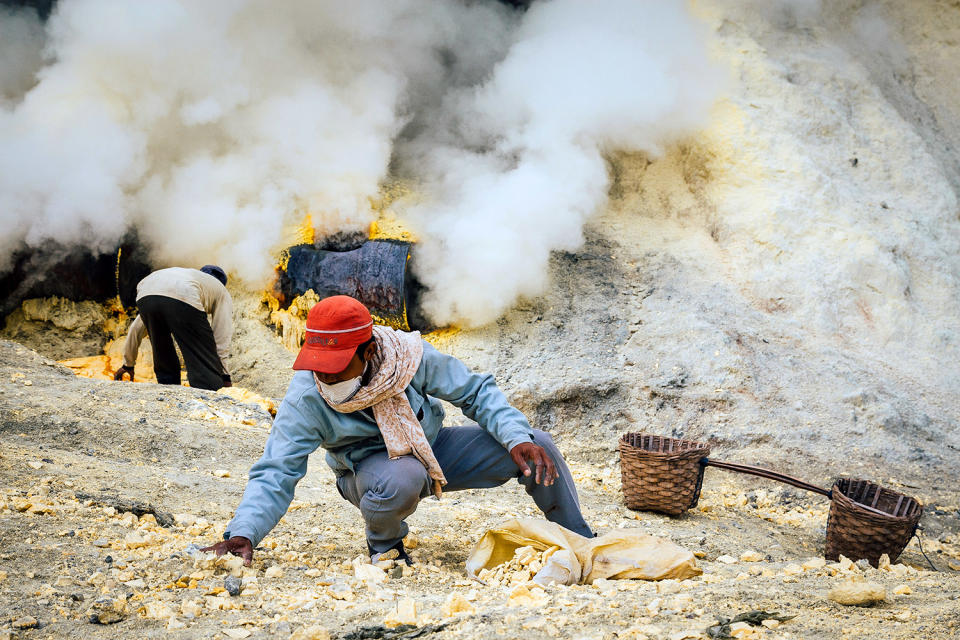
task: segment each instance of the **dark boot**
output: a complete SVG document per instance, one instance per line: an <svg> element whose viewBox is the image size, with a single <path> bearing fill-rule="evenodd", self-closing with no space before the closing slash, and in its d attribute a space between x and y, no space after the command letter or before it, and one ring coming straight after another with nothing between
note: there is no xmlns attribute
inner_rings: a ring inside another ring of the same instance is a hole
<svg viewBox="0 0 960 640"><path fill-rule="evenodd" d="M374 564L379 561L381 556L388 554L392 550L396 550L397 554L396 561L403 561L408 566L413 566L413 561L406 552L402 540L393 545L390 549L383 552L376 552L369 544L367 545L371 563Z"/></svg>

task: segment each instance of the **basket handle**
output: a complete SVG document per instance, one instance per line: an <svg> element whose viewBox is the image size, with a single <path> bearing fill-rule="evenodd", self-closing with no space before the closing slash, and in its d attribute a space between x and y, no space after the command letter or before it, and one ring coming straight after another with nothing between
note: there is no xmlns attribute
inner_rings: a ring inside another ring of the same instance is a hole
<svg viewBox="0 0 960 640"><path fill-rule="evenodd" d="M790 476L769 470L754 466L746 465L715 460L704 457L701 460L701 464L705 466L712 466L723 469L757 476L785 483L801 489L813 492L832 498L831 491Z"/></svg>

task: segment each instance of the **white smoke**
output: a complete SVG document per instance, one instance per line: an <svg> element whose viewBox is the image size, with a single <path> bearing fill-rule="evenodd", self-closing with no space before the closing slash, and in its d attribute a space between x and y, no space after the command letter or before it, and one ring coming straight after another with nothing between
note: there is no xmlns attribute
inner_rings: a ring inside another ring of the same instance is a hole
<svg viewBox="0 0 960 640"><path fill-rule="evenodd" d="M34 85L34 75L42 65L42 53L44 42L44 30L35 11L10 8L0 5L0 105L10 101L18 100Z"/></svg>
<svg viewBox="0 0 960 640"><path fill-rule="evenodd" d="M437 74L439 49L461 36L461 24L503 31L497 13L450 2L411 0L341 2L335 1L207 0L200 2L169 0L119 4L111 0L60 0L47 26L49 64L40 71L38 83L19 103L0 109L0 257L5 258L22 243L33 247L51 241L108 249L130 228L137 230L159 262L192 264L216 261L241 277L258 285L270 274L274 253L283 242L283 226L297 224L309 210L320 233L363 227L373 216L368 202L388 169L393 139L405 121L405 96L421 77ZM4 56L3 68L21 64Z"/></svg>
<svg viewBox="0 0 960 640"><path fill-rule="evenodd" d="M420 167L428 184L428 201L410 208L423 239L417 254L419 279L431 289L424 300L427 310L436 321L480 325L497 317L519 296L534 296L546 287L549 253L556 249L575 249L581 242L581 226L605 202L608 180L602 153L608 149L633 149L659 155L665 144L703 124L718 87L717 72L708 64L703 35L679 2L554 0L531 6L507 55L485 84L449 95L434 120L445 127L430 132L410 145L408 162Z"/></svg>
<svg viewBox="0 0 960 640"><path fill-rule="evenodd" d="M651 151L702 122L714 90L701 35L679 1L538 2L527 13L490 1L408 0L339 2L335 0L154 0L129 4L106 0L60 0L43 33L13 24L25 14L0 13L0 33L33 33L0 62L0 181L0 271L15 249L54 241L107 250L131 229L150 246L157 264L218 263L253 285L263 284L270 275L275 253L287 240L283 234L309 211L320 235L363 228L373 217L369 201L393 167L421 185L420 204L407 209L421 233L419 277L430 287L427 310L438 320L478 324L495 318L520 295L534 295L546 286L549 251L577 247L583 222L603 202L607 181L602 151L611 147ZM38 69L39 43L45 42L45 65Z"/></svg>

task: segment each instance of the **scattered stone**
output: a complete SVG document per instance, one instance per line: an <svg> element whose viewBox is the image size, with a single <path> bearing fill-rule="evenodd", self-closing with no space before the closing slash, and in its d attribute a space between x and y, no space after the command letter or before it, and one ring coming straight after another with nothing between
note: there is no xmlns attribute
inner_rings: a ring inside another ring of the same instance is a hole
<svg viewBox="0 0 960 640"><path fill-rule="evenodd" d="M275 566L268 567L265 572L264 575L265 578L279 578L283 577L284 573L282 568L278 566L274 565Z"/></svg>
<svg viewBox="0 0 960 640"><path fill-rule="evenodd" d="M875 583L852 579L846 581L835 587L828 592L828 598L842 605L851 606L870 606L886 599L886 594L883 587Z"/></svg>
<svg viewBox="0 0 960 640"><path fill-rule="evenodd" d="M107 598L102 598L95 601L86 613L89 622L95 624L113 624L119 622L127 617L129 610L126 599L122 598L115 599Z"/></svg>
<svg viewBox="0 0 960 640"><path fill-rule="evenodd" d="M513 589L510 593L508 599L508 606L538 607L544 605L548 602L549 597L543 589L539 587L535 587L530 590L526 585L522 584Z"/></svg>
<svg viewBox="0 0 960 640"><path fill-rule="evenodd" d="M182 615L190 617L197 617L201 615L203 608L199 600L184 600L181 604L180 610Z"/></svg>
<svg viewBox="0 0 960 640"><path fill-rule="evenodd" d="M176 525L182 527L188 527L194 525L197 521L197 517L192 514L183 513L179 514L174 514L173 517Z"/></svg>
<svg viewBox="0 0 960 640"><path fill-rule="evenodd" d="M24 616L13 621L12 626L16 629L26 629L37 628L39 627L39 623L34 617L30 616Z"/></svg>
<svg viewBox="0 0 960 640"><path fill-rule="evenodd" d="M290 636L290 640L330 640L330 635L326 628L316 625L312 626L304 627L297 630Z"/></svg>
<svg viewBox="0 0 960 640"><path fill-rule="evenodd" d="M148 546L150 542L147 538L137 532L131 532L124 537L124 544L127 549L135 549Z"/></svg>
<svg viewBox="0 0 960 640"><path fill-rule="evenodd" d="M35 470L39 470L43 467L43 463L39 461L34 461L32 460L27 462L27 465L31 468Z"/></svg>
<svg viewBox="0 0 960 640"><path fill-rule="evenodd" d="M330 597L336 600L347 601L351 601L355 599L355 595L350 586L342 582L337 582L327 587L326 592Z"/></svg>
<svg viewBox="0 0 960 640"><path fill-rule="evenodd" d="M101 548L106 548L110 546L110 540L103 538L99 538L94 540L92 544L96 547Z"/></svg>
<svg viewBox="0 0 960 640"><path fill-rule="evenodd" d="M358 558L359 561L355 560L353 564L354 573L355 577L369 584L379 584L387 579L386 573L381 569Z"/></svg>
<svg viewBox="0 0 960 640"><path fill-rule="evenodd" d="M740 555L740 561L745 562L759 562L763 560L765 556L759 552L750 550L751 551L746 551Z"/></svg>
<svg viewBox="0 0 960 640"><path fill-rule="evenodd" d="M384 621L385 626L392 628L401 625L416 625L417 621L417 605L414 599L407 597L403 597L398 600L396 609L390 612Z"/></svg>
<svg viewBox="0 0 960 640"><path fill-rule="evenodd" d="M241 591L241 580L237 577L231 575L226 577L224 581L224 587L230 596L238 596Z"/></svg>
<svg viewBox="0 0 960 640"><path fill-rule="evenodd" d="M912 593L912 589L907 585L898 585L893 591L894 594L899 595L908 595Z"/></svg>
<svg viewBox="0 0 960 640"><path fill-rule="evenodd" d="M812 570L819 569L825 567L826 563L825 559L820 557L812 558L806 560L802 565L803 570Z"/></svg>
<svg viewBox="0 0 960 640"><path fill-rule="evenodd" d="M799 565L791 563L785 566L782 570L783 575L790 576L800 574L803 572L803 568Z"/></svg>
<svg viewBox="0 0 960 640"><path fill-rule="evenodd" d="M732 564L737 562L737 559L729 555L722 555L715 559L719 562L726 564Z"/></svg>
<svg viewBox="0 0 960 640"><path fill-rule="evenodd" d="M213 471L213 476L221 478L230 478L230 470L219 469Z"/></svg>
<svg viewBox="0 0 960 640"><path fill-rule="evenodd" d="M442 615L446 617L452 617L460 613L469 614L475 613L475 607L460 593L454 592L449 595L441 610Z"/></svg>
<svg viewBox="0 0 960 640"><path fill-rule="evenodd" d="M242 628L234 628L230 629L223 629L223 633L228 637L234 640L242 640L250 636L252 634L249 630Z"/></svg>

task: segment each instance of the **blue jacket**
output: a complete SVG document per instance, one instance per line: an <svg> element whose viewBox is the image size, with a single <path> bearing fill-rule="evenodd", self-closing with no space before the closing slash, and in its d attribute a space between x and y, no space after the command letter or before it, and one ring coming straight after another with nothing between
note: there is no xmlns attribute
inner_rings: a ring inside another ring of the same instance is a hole
<svg viewBox="0 0 960 640"><path fill-rule="evenodd" d="M317 390L312 371L297 371L294 376L277 414L262 457L252 467L242 500L226 530L225 537L240 536L249 538L255 547L285 514L294 495L295 486L306 473L308 456L321 445L326 451L326 462L338 476L353 470L356 463L374 452L385 450L383 439L369 410L343 414L330 408ZM508 450L519 443L531 441L532 428L522 413L510 406L491 375L474 374L458 359L440 353L424 341L423 359L405 392L430 444L434 442L442 425L444 412L438 398L448 401L481 426Z"/></svg>

